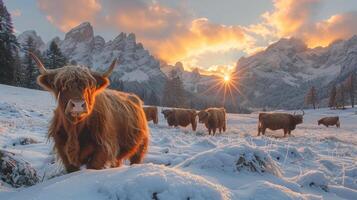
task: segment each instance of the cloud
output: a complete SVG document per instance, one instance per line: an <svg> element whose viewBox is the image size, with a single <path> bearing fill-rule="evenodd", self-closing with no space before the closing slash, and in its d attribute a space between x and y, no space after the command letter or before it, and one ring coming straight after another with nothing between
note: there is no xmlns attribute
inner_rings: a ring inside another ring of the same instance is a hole
<svg viewBox="0 0 357 200"><path fill-rule="evenodd" d="M303 39L310 47L325 46L337 39L346 38L357 33L357 28L354 21L357 17L357 12L335 14L323 20L318 20L317 15L324 2L320 0L273 0L273 11L262 13L260 23L253 24L246 26L235 25L231 26L215 23L206 18L197 18L185 4L178 3L171 7L154 0L70 0L55 1L49 0L37 0L40 9L45 13L48 20L61 30L65 32L85 21L90 21L96 30L110 30L118 32L132 32L136 34L138 40L156 56L172 64L178 61L184 62L184 67L192 69L203 66L207 70L225 72L229 71L242 54L251 54L261 50L269 44L283 37L295 37ZM212 63L210 67L208 63Z"/></svg>
<svg viewBox="0 0 357 200"><path fill-rule="evenodd" d="M332 42L336 40L349 38L357 33L356 18L357 20L357 11L356 11L346 13L334 15L326 20L316 23L312 29L307 31L303 33L302 37L305 41L310 47L323 46L327 46Z"/></svg>
<svg viewBox="0 0 357 200"><path fill-rule="evenodd" d="M301 0L297 1L293 0L274 0L274 10L270 12L267 12L262 15L263 21L262 23L250 26L247 30L254 34L270 39L270 41L274 41L282 37L294 37L299 38L306 42L309 47L326 46L332 42L339 39L345 39L357 33L357 28L355 25L355 20L357 16L357 11L342 13L331 16L327 19L318 21L316 18L316 14L318 14L319 8L322 7L324 2L320 0Z"/></svg>
<svg viewBox="0 0 357 200"><path fill-rule="evenodd" d="M12 17L18 17L22 15L22 13L20 9L16 9L10 12Z"/></svg>
<svg viewBox="0 0 357 200"><path fill-rule="evenodd" d="M101 10L101 6L97 0L63 0L59 1L47 0L38 0L38 6L46 15L47 20L49 21L57 27L63 32L67 31L81 23L85 21L93 21L95 17L95 14Z"/></svg>

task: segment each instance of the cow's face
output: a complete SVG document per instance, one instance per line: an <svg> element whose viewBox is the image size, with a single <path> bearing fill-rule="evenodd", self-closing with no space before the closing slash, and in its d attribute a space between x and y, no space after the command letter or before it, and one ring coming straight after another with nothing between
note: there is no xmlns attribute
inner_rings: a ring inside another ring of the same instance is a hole
<svg viewBox="0 0 357 200"><path fill-rule="evenodd" d="M162 110L162 112L161 112L164 116L165 120L166 119L171 115L173 114L173 111L171 110Z"/></svg>
<svg viewBox="0 0 357 200"><path fill-rule="evenodd" d="M197 115L198 115L199 121L201 123L206 123L208 120L210 114L208 112L204 111L200 111Z"/></svg>
<svg viewBox="0 0 357 200"><path fill-rule="evenodd" d="M303 115L294 115L294 117L295 125L300 124L304 123L303 122Z"/></svg>
<svg viewBox="0 0 357 200"><path fill-rule="evenodd" d="M116 61L114 61L107 72L102 75L95 72L91 72L88 68L80 66L68 66L54 70L47 71L37 57L33 56L40 69L41 74L38 78L39 85L55 94L58 102L58 110L64 115L67 120L73 124L77 124L87 118L91 113L94 107L96 95L105 89L109 84L109 80L107 77L113 69Z"/></svg>

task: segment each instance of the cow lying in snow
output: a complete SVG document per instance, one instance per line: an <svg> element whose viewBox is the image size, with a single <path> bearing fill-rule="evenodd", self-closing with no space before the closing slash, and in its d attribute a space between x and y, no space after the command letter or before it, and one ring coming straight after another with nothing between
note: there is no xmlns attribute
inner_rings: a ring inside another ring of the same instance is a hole
<svg viewBox="0 0 357 200"><path fill-rule="evenodd" d="M190 123L193 131L195 131L197 127L197 121L196 116L197 114L195 110L189 109L180 109L177 108L173 109L168 109L162 110L162 113L167 121L169 126L173 126L176 127L178 126L187 127Z"/></svg>
<svg viewBox="0 0 357 200"><path fill-rule="evenodd" d="M199 121L200 123L204 123L209 132L209 135L211 135L211 131L213 131L213 135L215 135L217 128L219 131L219 133L227 131L226 130L226 113L224 108L208 108L208 109L201 111L198 114Z"/></svg>
<svg viewBox="0 0 357 200"><path fill-rule="evenodd" d="M258 132L258 136L259 136L261 132L264 136L267 128L271 130L274 130L283 129L284 133L284 137L288 134L290 135L292 130L296 129L296 125L303 123L303 120L304 110L302 114L298 114L278 113L259 113Z"/></svg>
<svg viewBox="0 0 357 200"><path fill-rule="evenodd" d="M146 106L144 107L143 107L146 117L147 121L150 122L148 121L153 121L154 124L158 124L158 108L155 106Z"/></svg>
<svg viewBox="0 0 357 200"><path fill-rule="evenodd" d="M333 117L326 117L322 118L319 120L318 121L318 125L322 124L326 126L327 127L331 126L335 126L335 124L337 128L340 128L340 124L339 117L337 116Z"/></svg>
<svg viewBox="0 0 357 200"><path fill-rule="evenodd" d="M68 172L79 170L81 165L85 165L90 169L103 169L108 163L113 167L120 166L123 159L130 159L130 164L141 163L147 151L149 139L146 117L142 107L142 102L136 95L105 89L109 84L109 76L117 63L115 59L109 68L105 73L101 74L92 71L88 68L80 66L67 66L57 69L51 70L47 70L39 59L35 55L31 54L37 65L41 73L38 78L38 84L48 91L52 92L57 99L58 104L48 132L48 136L54 139L54 148L58 154Z"/></svg>

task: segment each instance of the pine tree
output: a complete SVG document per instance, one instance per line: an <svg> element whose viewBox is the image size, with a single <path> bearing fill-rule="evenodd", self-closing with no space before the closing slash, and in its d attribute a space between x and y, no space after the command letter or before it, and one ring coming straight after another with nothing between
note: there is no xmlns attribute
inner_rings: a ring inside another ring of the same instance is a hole
<svg viewBox="0 0 357 200"><path fill-rule="evenodd" d="M313 86L312 86L306 95L305 100L306 105L308 105L312 104L314 109L316 109L317 98L316 91L315 87Z"/></svg>
<svg viewBox="0 0 357 200"><path fill-rule="evenodd" d="M14 84L16 54L17 54L18 43L13 31L13 26L10 14L7 10L2 0L0 0L0 83L7 84Z"/></svg>
<svg viewBox="0 0 357 200"><path fill-rule="evenodd" d="M345 89L343 84L339 84L341 85L337 88L336 97L336 99L337 107L340 108L344 109L345 107Z"/></svg>
<svg viewBox="0 0 357 200"><path fill-rule="evenodd" d="M350 98L350 102L353 109L354 106L354 96L356 91L356 87L355 76L354 72L352 73L351 73L345 82L345 86L346 92L349 94Z"/></svg>
<svg viewBox="0 0 357 200"><path fill-rule="evenodd" d="M51 41L49 49L44 53L44 62L47 68L50 69L54 69L62 67L66 65L68 61L59 48L55 41Z"/></svg>
<svg viewBox="0 0 357 200"><path fill-rule="evenodd" d="M25 71L26 75L25 81L24 79L23 81L24 85L22 86L29 88L39 88L37 84L36 83L36 79L39 74L36 64L30 55L30 51L31 52L35 54L39 57L40 55L40 51L36 49L36 46L32 37L29 37L23 47L23 49L25 53L23 60L23 70Z"/></svg>
<svg viewBox="0 0 357 200"><path fill-rule="evenodd" d="M336 94L337 96L336 90L337 90L335 85L334 85L331 90L330 93L328 106L331 108L336 108L337 104L336 99Z"/></svg>
<svg viewBox="0 0 357 200"><path fill-rule="evenodd" d="M186 91L184 90L183 83L180 78L177 74L173 72L170 76L165 85L164 90L162 102L164 106L171 107L185 107L187 106L186 101Z"/></svg>
<svg viewBox="0 0 357 200"><path fill-rule="evenodd" d="M150 94L150 95L147 102L149 103L147 104L154 105L160 105L159 99L155 92L153 90Z"/></svg>

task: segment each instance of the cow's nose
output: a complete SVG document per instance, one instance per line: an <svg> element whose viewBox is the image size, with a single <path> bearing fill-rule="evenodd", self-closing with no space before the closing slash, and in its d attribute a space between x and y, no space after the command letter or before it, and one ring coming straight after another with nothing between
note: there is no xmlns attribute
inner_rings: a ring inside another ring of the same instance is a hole
<svg viewBox="0 0 357 200"><path fill-rule="evenodd" d="M70 111L71 115L76 117L77 116L81 116L79 115L83 114L87 112L87 106L85 101L83 100L71 100L69 101L67 106L69 111Z"/></svg>

